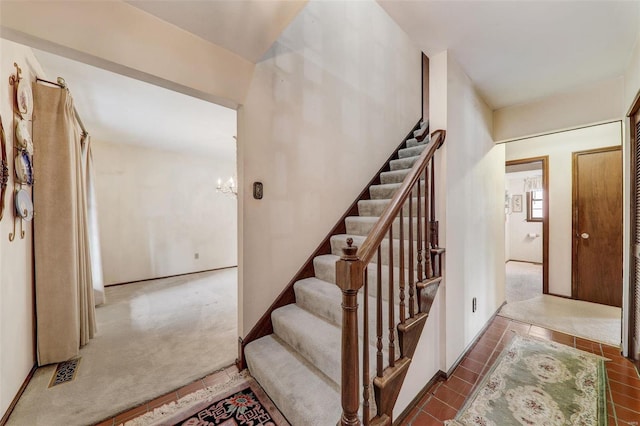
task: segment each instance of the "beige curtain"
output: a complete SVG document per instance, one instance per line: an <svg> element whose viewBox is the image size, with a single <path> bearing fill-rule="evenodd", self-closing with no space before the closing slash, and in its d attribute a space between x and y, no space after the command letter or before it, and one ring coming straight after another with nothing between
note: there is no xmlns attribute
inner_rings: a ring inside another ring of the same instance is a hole
<svg viewBox="0 0 640 426"><path fill-rule="evenodd" d="M34 220L34 249L38 364L43 365L64 361L77 355L80 347L88 342L95 334L95 312L89 244L85 174L83 164L81 133L74 114L73 100L67 90L35 83L34 88L34 119L33 126L34 156L34 209L36 213Z"/></svg>
<svg viewBox="0 0 640 426"><path fill-rule="evenodd" d="M87 217L88 245L90 256L90 265L91 269L95 304L97 306L106 302L103 274L101 259L98 213L97 203L94 184L95 180L92 157L91 146L91 139L89 135L85 134L82 139L82 157L83 173L86 184Z"/></svg>

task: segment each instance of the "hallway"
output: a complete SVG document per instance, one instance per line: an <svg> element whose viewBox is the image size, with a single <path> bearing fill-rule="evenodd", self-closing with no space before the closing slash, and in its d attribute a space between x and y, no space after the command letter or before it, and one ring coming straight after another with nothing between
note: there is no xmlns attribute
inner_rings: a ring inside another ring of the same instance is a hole
<svg viewBox="0 0 640 426"><path fill-rule="evenodd" d="M640 377L630 362L622 356L617 348L533 325L497 316L490 323L483 334L464 356L461 362L448 379L438 381L431 387L402 424L406 426L441 426L445 420L453 418L476 386L480 383L510 339L515 334L528 335L556 342L605 357L612 361L605 363L608 377L608 387L606 393L606 403L608 411L608 425L613 426L624 426L637 425L640 418Z"/></svg>

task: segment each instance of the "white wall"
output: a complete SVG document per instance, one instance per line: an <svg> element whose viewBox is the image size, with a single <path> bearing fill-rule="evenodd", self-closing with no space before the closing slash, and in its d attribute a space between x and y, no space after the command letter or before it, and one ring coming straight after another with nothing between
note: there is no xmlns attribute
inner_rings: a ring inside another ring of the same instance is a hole
<svg viewBox="0 0 640 426"><path fill-rule="evenodd" d="M421 54L405 34L375 2L333 2L311 1L292 22L261 62L257 64L246 100L239 110L238 159L244 180L240 182L243 214L241 227L240 279L243 287L239 296L242 306L240 332L243 337L252 327L402 139L421 116ZM264 200L252 199L252 181L264 182Z"/></svg>
<svg viewBox="0 0 640 426"><path fill-rule="evenodd" d="M505 164L504 147L494 144L492 137L492 112L478 94L471 81L450 53L444 52L439 55L446 55L447 81L434 83L447 85L447 136L446 151L442 153L446 163L446 213L440 227L445 229L445 235L441 236L441 243L447 250L445 257L446 350L444 360L444 371L448 370L462 354L469 343L474 339L505 299L504 286L504 244L496 244L496 240L502 242L504 238L504 188ZM472 313L472 300L477 297L477 311Z"/></svg>
<svg viewBox="0 0 640 426"><path fill-rule="evenodd" d="M534 136L562 129L569 129L595 123L618 120L625 114L622 104L624 89L624 80L621 76L613 79L598 82L594 84L561 93L528 103L507 107L494 111L494 139L498 142L520 138Z"/></svg>
<svg viewBox="0 0 640 426"><path fill-rule="evenodd" d="M237 205L236 198L216 192L217 177L235 176L235 158L219 158L198 154L160 150L93 140L92 148L96 177L96 189L105 285L194 272L237 265ZM199 253L199 259L195 259L195 253Z"/></svg>
<svg viewBox="0 0 640 426"><path fill-rule="evenodd" d="M13 144L14 138L12 86L8 84L9 75L15 74L14 61L22 68L24 78L30 81L35 80L35 75L45 75L30 48L0 38L0 80L5 88L1 91L0 110L6 138L7 159L9 164L9 184L6 189L4 214L0 227L0 417L4 414L34 364L33 315L33 280L32 223L25 222L26 234L24 240L17 236L13 242L8 241L8 236L13 230L14 209L13 204L14 173L13 162L14 157ZM16 221L18 233L20 222Z"/></svg>
<svg viewBox="0 0 640 426"><path fill-rule="evenodd" d="M510 253L506 260L512 260L538 263L542 263L542 231L542 222L527 222L527 213L526 194L524 190L525 178L529 177L542 176L541 170L524 172L507 173L505 181L507 190L509 191L510 196L518 195L522 195L522 212L516 212L510 209L505 222L506 227L505 231L508 235L507 247L504 249ZM531 237L530 234L537 234L539 237Z"/></svg>
<svg viewBox="0 0 640 426"><path fill-rule="evenodd" d="M512 160L549 155L549 293L571 297L572 228L572 153L574 152L621 144L621 121L522 140L505 144L506 148L506 161Z"/></svg>

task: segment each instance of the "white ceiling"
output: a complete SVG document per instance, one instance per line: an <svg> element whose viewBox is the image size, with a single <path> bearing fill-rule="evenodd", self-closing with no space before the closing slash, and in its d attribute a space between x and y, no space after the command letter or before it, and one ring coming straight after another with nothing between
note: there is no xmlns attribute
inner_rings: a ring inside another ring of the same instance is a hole
<svg viewBox="0 0 640 426"><path fill-rule="evenodd" d="M228 108L195 98L59 56L33 49L36 56L50 81L62 76L67 83L82 121L94 140L145 146L161 149L213 155L235 161L236 147L233 137L236 133L236 111Z"/></svg>
<svg viewBox="0 0 640 426"><path fill-rule="evenodd" d="M307 0L166 0L162 1L132 0L126 2L131 5L147 12L161 19L235 53L256 64L290 22L305 5Z"/></svg>
<svg viewBox="0 0 640 426"><path fill-rule="evenodd" d="M629 62L631 52L640 30L640 1L632 1L414 1L378 0L378 2L428 56L448 49L477 87L484 99L493 109L528 102L605 79L621 76Z"/></svg>

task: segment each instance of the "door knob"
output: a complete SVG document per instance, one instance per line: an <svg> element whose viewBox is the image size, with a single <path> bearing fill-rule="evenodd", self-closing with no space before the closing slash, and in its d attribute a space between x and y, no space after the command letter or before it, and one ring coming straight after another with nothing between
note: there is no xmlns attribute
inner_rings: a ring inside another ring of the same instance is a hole
<svg viewBox="0 0 640 426"><path fill-rule="evenodd" d="M583 239L587 239L589 238L589 234L587 233L583 233L579 236Z"/></svg>

